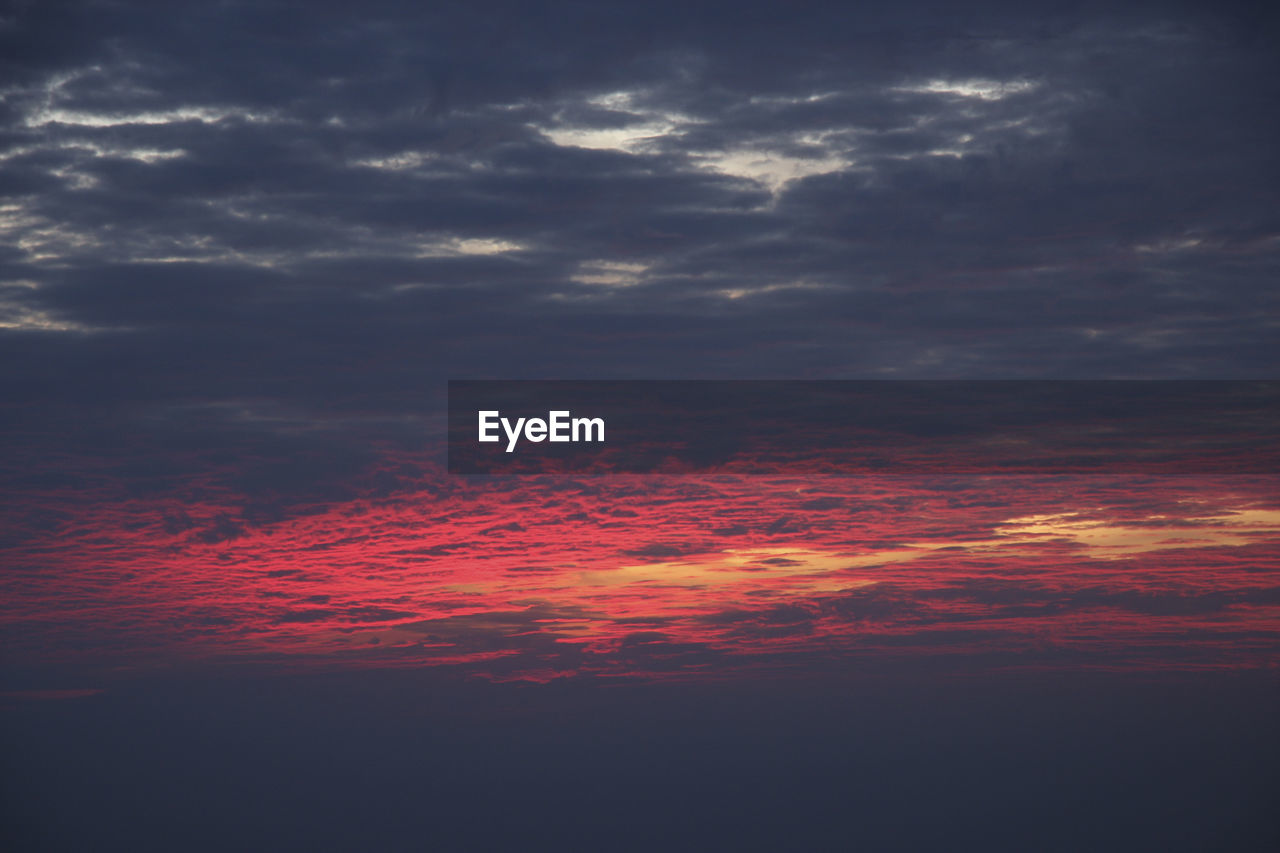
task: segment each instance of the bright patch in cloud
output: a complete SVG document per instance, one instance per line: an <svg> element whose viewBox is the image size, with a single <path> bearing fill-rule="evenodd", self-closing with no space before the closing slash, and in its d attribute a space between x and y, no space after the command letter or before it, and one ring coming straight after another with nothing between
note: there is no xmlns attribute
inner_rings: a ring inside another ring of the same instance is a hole
<svg viewBox="0 0 1280 853"><path fill-rule="evenodd" d="M1199 248L1205 243L1201 238L1187 237L1171 238L1159 240L1152 243L1134 245L1134 251L1145 254L1162 254L1178 252Z"/></svg>
<svg viewBox="0 0 1280 853"><path fill-rule="evenodd" d="M88 331L87 326L60 319L46 311L8 300L0 293L0 329L20 331ZM39 289L39 283L29 280L14 280L0 284L0 289L8 289L12 291L33 291Z"/></svg>
<svg viewBox="0 0 1280 853"><path fill-rule="evenodd" d="M613 587L637 585L682 587L724 592L740 584L753 588L769 585L784 592L833 592L870 585L872 580L852 578L842 573L845 569L911 559L918 555L913 552L893 551L855 556L805 548L772 547L740 550L732 549L695 558L627 565L612 570L582 572L577 576L580 584L587 587Z"/></svg>
<svg viewBox="0 0 1280 853"><path fill-rule="evenodd" d="M765 285L756 287L736 288L724 289L716 292L721 296L728 299L734 300L755 295L792 290L817 290L826 289L827 285L803 282L794 282Z"/></svg>
<svg viewBox="0 0 1280 853"><path fill-rule="evenodd" d="M271 122L273 118L268 115L233 109L201 107L185 107L177 109L128 113L101 113L53 108L44 108L27 117L25 124L29 129L55 124L100 128L134 125L162 125L193 121L209 124L232 118L254 123Z"/></svg>
<svg viewBox="0 0 1280 853"><path fill-rule="evenodd" d="M365 158L353 161L351 165L391 171L407 171L419 168L426 162L437 159L438 154L428 151L404 151L396 154L383 157Z"/></svg>
<svg viewBox="0 0 1280 853"><path fill-rule="evenodd" d="M1185 518L1165 523L1165 516L1151 516L1140 524L1091 519L1074 512L1011 519L997 529L998 535L1023 543L1054 540L1066 540L1084 547L1091 558L1112 559L1158 550L1247 545L1280 537L1280 510L1243 510L1201 518Z"/></svg>
<svg viewBox="0 0 1280 853"><path fill-rule="evenodd" d="M979 78L960 80L933 79L926 82L895 87L893 91L930 94L939 94L986 101L995 101L1036 89L1040 85L1034 81L1022 80L1001 81Z"/></svg>
<svg viewBox="0 0 1280 853"><path fill-rule="evenodd" d="M697 155L699 160L713 171L762 183L775 193L789 181L810 176L839 172L851 166L851 162L841 157L827 155L809 158L796 157L761 149L745 148Z"/></svg>
<svg viewBox="0 0 1280 853"><path fill-rule="evenodd" d="M628 287L639 283L643 274L648 270L647 265L639 263L598 260L582 262L576 274L572 276L571 280L581 284L596 285L608 287Z"/></svg>
<svg viewBox="0 0 1280 853"><path fill-rule="evenodd" d="M416 257L444 257L497 255L512 252L520 251L526 248L522 243L495 238L464 238L453 237L443 240L435 241L425 244Z"/></svg>
<svg viewBox="0 0 1280 853"><path fill-rule="evenodd" d="M651 109L637 104L637 92L615 92L589 97L585 104L598 109L606 109L616 113L625 113L632 119L623 127L610 126L576 125L558 122L551 126L539 126L536 128L559 146L618 151L625 153L640 153L661 138L681 135L684 127L698 122L695 118L674 112Z"/></svg>
<svg viewBox="0 0 1280 853"><path fill-rule="evenodd" d="M676 123L662 120L634 124L621 128L604 128L574 127L544 128L543 131L557 146L619 151L627 153L637 153L657 139L672 134L676 129Z"/></svg>

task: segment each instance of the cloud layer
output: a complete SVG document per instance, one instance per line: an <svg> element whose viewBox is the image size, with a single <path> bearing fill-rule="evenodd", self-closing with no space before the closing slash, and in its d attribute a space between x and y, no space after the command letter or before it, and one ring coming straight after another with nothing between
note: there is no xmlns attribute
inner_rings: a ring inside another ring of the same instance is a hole
<svg viewBox="0 0 1280 853"><path fill-rule="evenodd" d="M1275 607L1271 583L1138 587L1107 572L1145 558L1121 551L1100 576L981 584L966 569L941 585L917 575L854 578L838 590L802 566L863 560L863 546L806 535L861 499L854 491L709 500L658 490L590 509L572 493L499 509L440 477L445 378L1274 377L1276 361L1278 74L1274 15L1166 4L1050 11L1014 5L846 4L475 4L250 4L21 3L0 20L0 483L16 641L73 654L94 636L103 647L194 642L207 634L257 652L291 643L445 649L459 661L515 659L510 672L573 669L597 653L601 672L707 662L747 638L782 650L817 637L856 644L848 625L889 624L877 642L898 648L998 636L1010 619L1100 610L1140 624ZM942 559L909 543L980 539L1011 519L1081 511L1079 506L1027 508L1025 493L994 517L910 533L876 524L880 551L922 566ZM548 578L562 573L642 591L666 578L685 591L680 613L550 595ZM708 571L732 579L733 596L703 607L687 583ZM566 564L565 542L620 524L584 566ZM1218 514L1273 509L1261 496L1214 491ZM1028 560L1041 568L1082 543L1069 526ZM751 598L755 573L795 592L784 602ZM1236 560L1254 541L1215 544L1242 579L1255 569ZM229 565L243 575L247 599L219 598ZM641 533L676 518L699 527L648 542ZM910 515L933 500L922 494L881 497ZM960 567L984 560L982 547L961 544ZM573 639L586 623L600 637L595 651ZM1275 648L1253 625L1240 642Z"/></svg>

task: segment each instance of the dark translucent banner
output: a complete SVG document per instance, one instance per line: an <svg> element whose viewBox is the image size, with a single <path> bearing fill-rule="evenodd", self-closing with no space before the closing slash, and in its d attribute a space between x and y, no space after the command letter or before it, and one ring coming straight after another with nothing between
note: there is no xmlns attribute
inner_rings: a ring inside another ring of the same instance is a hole
<svg viewBox="0 0 1280 853"><path fill-rule="evenodd" d="M1280 472L1280 381L514 381L458 380L449 382L449 471L454 474L759 473L1142 473L1163 474Z"/></svg>

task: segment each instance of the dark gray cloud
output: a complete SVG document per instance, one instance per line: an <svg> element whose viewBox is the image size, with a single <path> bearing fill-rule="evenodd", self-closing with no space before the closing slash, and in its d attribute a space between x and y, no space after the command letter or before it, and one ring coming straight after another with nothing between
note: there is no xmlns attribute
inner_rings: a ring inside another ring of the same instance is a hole
<svg viewBox="0 0 1280 853"><path fill-rule="evenodd" d="M13 4L0 22L5 85L0 93L0 394L25 407L4 416L33 434L64 429L68 405L85 406L119 434L155 437L189 429L193 411L230 446L252 431L297 439L302 425L330 424L335 449L357 429L383 437L428 431L446 376L567 377L1270 376L1274 371L1278 207L1275 18L1235 8L1152 3L1128 8L935 5L597 4L592 5L370 4L184 4Z"/></svg>

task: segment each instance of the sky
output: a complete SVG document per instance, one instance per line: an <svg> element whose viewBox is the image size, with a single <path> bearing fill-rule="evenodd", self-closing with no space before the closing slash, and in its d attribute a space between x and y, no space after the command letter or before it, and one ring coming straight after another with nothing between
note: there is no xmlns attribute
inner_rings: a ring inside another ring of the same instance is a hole
<svg viewBox="0 0 1280 853"><path fill-rule="evenodd" d="M1097 849L1274 849L1280 695L1280 499L1267 466L1166 476L1134 469L1011 476L969 470L667 475L460 477L445 468L448 379L1272 380L1277 376L1280 237L1280 20L1253 3L440 3L102 2L0 4L0 730L3 836L18 850L325 849Z"/></svg>

